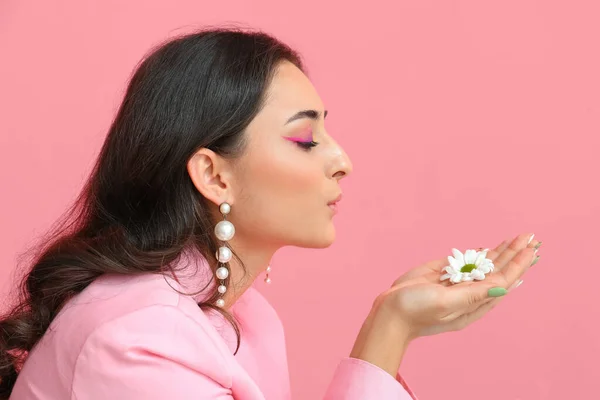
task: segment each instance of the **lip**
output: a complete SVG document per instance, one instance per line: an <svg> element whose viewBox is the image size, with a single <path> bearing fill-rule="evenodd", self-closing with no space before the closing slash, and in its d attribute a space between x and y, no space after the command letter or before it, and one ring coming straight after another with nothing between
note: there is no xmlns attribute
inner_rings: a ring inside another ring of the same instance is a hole
<svg viewBox="0 0 600 400"><path fill-rule="evenodd" d="M334 205L340 201L341 201L342 197L342 194L339 194L337 198L329 202L328 205Z"/></svg>
<svg viewBox="0 0 600 400"><path fill-rule="evenodd" d="M328 203L328 205L335 215L338 211L338 204L337 204L342 198L342 194L340 194L336 199Z"/></svg>

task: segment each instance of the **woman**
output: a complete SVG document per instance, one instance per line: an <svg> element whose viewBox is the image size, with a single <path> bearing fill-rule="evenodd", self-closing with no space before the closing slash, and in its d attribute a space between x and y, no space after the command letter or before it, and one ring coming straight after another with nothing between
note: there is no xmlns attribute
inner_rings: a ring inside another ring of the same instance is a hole
<svg viewBox="0 0 600 400"><path fill-rule="evenodd" d="M349 158L324 128L326 110L303 70L299 56L287 46L264 33L222 29L185 35L160 46L142 62L133 76L89 180L72 210L40 251L23 283L21 303L0 321L0 399L194 399L283 400L291 398L282 326L271 306L250 286L262 272L269 272L269 260L279 248L289 245L312 248L327 248L335 238L332 216L341 197L340 180L353 170ZM439 280L447 259L433 261L409 271L376 299L348 357L340 361L325 399L406 399L415 398L397 372L406 348L416 337L460 329L487 313L530 266L540 243L525 233L487 253L497 270L483 281L454 284Z"/></svg>

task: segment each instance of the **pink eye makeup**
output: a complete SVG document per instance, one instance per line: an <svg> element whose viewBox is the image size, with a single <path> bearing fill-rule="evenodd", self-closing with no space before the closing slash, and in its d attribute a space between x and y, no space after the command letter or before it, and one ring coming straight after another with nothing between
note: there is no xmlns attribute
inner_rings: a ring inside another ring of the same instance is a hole
<svg viewBox="0 0 600 400"><path fill-rule="evenodd" d="M300 133L294 136L290 137L285 137L285 139L291 141L295 143L303 149L308 150L317 145L319 143L314 141L313 136L312 128L309 127Z"/></svg>

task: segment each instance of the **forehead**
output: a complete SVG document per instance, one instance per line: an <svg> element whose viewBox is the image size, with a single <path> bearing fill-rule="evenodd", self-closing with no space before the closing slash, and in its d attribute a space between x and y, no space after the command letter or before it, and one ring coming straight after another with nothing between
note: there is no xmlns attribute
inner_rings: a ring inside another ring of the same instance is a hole
<svg viewBox="0 0 600 400"><path fill-rule="evenodd" d="M262 114L271 118L275 118L283 125L287 119L297 112L303 110L311 109L319 111L323 111L323 104L316 90L306 75L298 68L293 64L287 61L283 61L279 65L267 90L264 107L259 115Z"/></svg>

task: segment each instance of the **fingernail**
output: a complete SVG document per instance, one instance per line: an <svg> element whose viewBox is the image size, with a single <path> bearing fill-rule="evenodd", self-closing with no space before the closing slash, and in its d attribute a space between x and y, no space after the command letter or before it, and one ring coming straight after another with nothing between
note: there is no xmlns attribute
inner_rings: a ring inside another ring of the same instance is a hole
<svg viewBox="0 0 600 400"><path fill-rule="evenodd" d="M524 281L522 280L521 280L516 284L515 289L522 285Z"/></svg>
<svg viewBox="0 0 600 400"><path fill-rule="evenodd" d="M536 250L540 248L543 242L539 242L538 245L537 243L535 247L534 245L534 249L536 249Z"/></svg>
<svg viewBox="0 0 600 400"><path fill-rule="evenodd" d="M491 297L499 297L503 296L507 294L507 290L504 288L500 287L496 287L488 290L488 296Z"/></svg>
<svg viewBox="0 0 600 400"><path fill-rule="evenodd" d="M539 260L540 258L539 254L533 261L531 264L531 266L535 265Z"/></svg>
<svg viewBox="0 0 600 400"><path fill-rule="evenodd" d="M514 284L510 287L508 291L510 292L510 291L514 290L520 286L523 282L523 280L520 280Z"/></svg>
<svg viewBox="0 0 600 400"><path fill-rule="evenodd" d="M533 239L535 235L536 234L532 234L529 239L528 244L530 244Z"/></svg>

